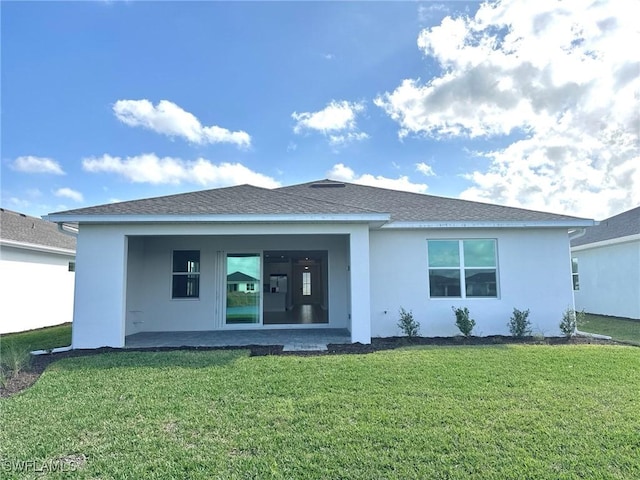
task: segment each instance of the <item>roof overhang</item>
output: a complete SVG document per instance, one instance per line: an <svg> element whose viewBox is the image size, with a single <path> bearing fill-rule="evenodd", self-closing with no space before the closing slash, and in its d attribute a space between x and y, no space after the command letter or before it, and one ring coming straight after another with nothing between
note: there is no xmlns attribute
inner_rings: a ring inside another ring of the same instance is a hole
<svg viewBox="0 0 640 480"><path fill-rule="evenodd" d="M129 214L115 215L104 215L100 214L88 215L60 214L53 214L42 217L46 220L58 223L94 224L122 224L143 223L147 224L170 223L289 223L366 223L373 227L380 227L390 220L390 214L367 213L359 214L216 214L166 215Z"/></svg>
<svg viewBox="0 0 640 480"><path fill-rule="evenodd" d="M523 221L441 221L419 222L393 222L383 225L381 229L463 229L498 228L571 228L593 226L596 222L586 219L572 219L570 220Z"/></svg>
<svg viewBox="0 0 640 480"><path fill-rule="evenodd" d="M0 245L9 247L41 252L57 254L62 255L75 256L76 253L75 250L43 245L29 243L4 239L0 239Z"/></svg>
<svg viewBox="0 0 640 480"><path fill-rule="evenodd" d="M631 235L599 241L584 244L570 247L572 251L579 251L596 248L628 243L637 241L640 242L640 234Z"/></svg>

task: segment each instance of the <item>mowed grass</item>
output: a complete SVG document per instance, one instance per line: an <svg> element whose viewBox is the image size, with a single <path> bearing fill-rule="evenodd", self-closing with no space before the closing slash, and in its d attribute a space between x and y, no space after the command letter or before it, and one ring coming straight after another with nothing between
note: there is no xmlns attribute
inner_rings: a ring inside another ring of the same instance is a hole
<svg viewBox="0 0 640 480"><path fill-rule="evenodd" d="M0 335L0 349L10 346L20 350L29 351L37 350L41 349L46 350L71 345L71 323L23 332L6 334Z"/></svg>
<svg viewBox="0 0 640 480"><path fill-rule="evenodd" d="M424 478L640 479L640 350L633 346L515 346L410 348L364 355L290 356L251 357L243 350L217 351L127 352L65 359L52 364L33 387L13 397L1 400L0 459L4 464L3 478L26 478L18 462L31 461L38 465L80 458L72 478L307 479L426 479ZM70 473L50 472L46 478L62 478Z"/></svg>
<svg viewBox="0 0 640 480"><path fill-rule="evenodd" d="M615 340L621 340L640 344L640 321L615 317L606 316L591 314L585 314L585 323L579 326L579 330L591 333L596 333L610 336Z"/></svg>

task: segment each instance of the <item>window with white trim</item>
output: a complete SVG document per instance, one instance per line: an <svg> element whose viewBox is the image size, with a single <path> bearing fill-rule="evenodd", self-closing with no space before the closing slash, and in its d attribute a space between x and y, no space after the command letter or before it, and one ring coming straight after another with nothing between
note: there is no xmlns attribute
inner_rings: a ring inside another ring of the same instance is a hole
<svg viewBox="0 0 640 480"><path fill-rule="evenodd" d="M497 283L498 275L496 245L496 239L469 239L467 240L428 240L429 291L431 298L444 298L448 297L467 298L497 298L498 292Z"/></svg>
<svg viewBox="0 0 640 480"><path fill-rule="evenodd" d="M176 299L189 298L199 298L200 266L200 251L196 250L173 250L172 269L172 298Z"/></svg>
<svg viewBox="0 0 640 480"><path fill-rule="evenodd" d="M572 257L572 278L573 290L575 291L579 291L579 282L578 263L578 259L574 257L573 259Z"/></svg>

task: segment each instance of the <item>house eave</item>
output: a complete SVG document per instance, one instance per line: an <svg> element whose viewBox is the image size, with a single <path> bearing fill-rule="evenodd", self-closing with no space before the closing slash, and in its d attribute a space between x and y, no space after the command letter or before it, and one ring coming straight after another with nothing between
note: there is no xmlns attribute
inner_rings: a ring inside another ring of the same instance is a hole
<svg viewBox="0 0 640 480"><path fill-rule="evenodd" d="M165 215L132 214L112 215L95 214L91 215L65 214L53 214L42 217L46 220L58 223L99 224L166 223L270 223L367 223L374 227L378 227L389 221L390 216L386 214L368 214L363 214L215 214Z"/></svg>
<svg viewBox="0 0 640 480"><path fill-rule="evenodd" d="M571 247L571 250L575 252L590 249L603 247L621 244L628 243L636 241L640 241L640 233L632 235L599 241L580 245Z"/></svg>
<svg viewBox="0 0 640 480"><path fill-rule="evenodd" d="M8 247L40 252L49 253L68 256L75 256L76 253L75 250L61 248L57 247L42 245L4 239L0 240L0 245Z"/></svg>
<svg viewBox="0 0 640 480"><path fill-rule="evenodd" d="M440 221L418 222L391 222L386 224L381 227L383 229L455 229L462 228L467 229L490 228L568 228L594 226L594 221L585 219L576 219L574 220L558 220L536 221Z"/></svg>

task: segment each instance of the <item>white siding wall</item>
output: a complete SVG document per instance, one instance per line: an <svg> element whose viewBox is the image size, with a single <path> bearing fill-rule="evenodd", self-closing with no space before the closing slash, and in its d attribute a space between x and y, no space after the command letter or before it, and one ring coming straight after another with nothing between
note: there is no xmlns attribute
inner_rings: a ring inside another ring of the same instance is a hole
<svg viewBox="0 0 640 480"><path fill-rule="evenodd" d="M69 262L74 260L74 256L3 246L0 255L0 334L40 328L72 321L73 313L74 281L75 274L68 271Z"/></svg>
<svg viewBox="0 0 640 480"><path fill-rule="evenodd" d="M384 230L371 232L371 296L372 336L391 336L400 334L397 324L399 308L411 309L416 320L421 323L421 336L449 336L459 334L451 306L468 307L472 318L476 319L475 335L509 335L507 324L514 308L530 310L530 318L534 331L549 336L560 335L559 325L564 309L573 307L568 236L565 229L453 230L396 231ZM466 238L493 238L497 240L499 297L491 299L429 298L427 243L428 239L461 239Z"/></svg>
<svg viewBox="0 0 640 480"><path fill-rule="evenodd" d="M580 290L575 291L575 298L576 308L591 313L629 318L640 319L640 240L585 249L574 248L572 256L578 259Z"/></svg>

